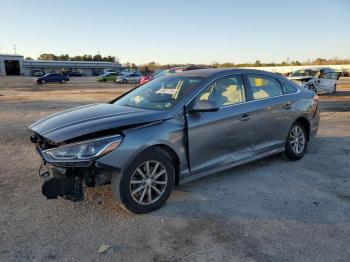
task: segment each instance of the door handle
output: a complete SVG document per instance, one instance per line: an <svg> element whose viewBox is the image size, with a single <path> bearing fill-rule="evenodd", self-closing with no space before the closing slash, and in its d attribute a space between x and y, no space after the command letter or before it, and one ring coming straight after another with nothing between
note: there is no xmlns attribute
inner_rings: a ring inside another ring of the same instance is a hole
<svg viewBox="0 0 350 262"><path fill-rule="evenodd" d="M290 102L286 102L288 103L284 103L282 106L282 108L287 110L292 108L292 103Z"/></svg>
<svg viewBox="0 0 350 262"><path fill-rule="evenodd" d="M248 114L244 114L238 119L241 121L246 121L252 118L252 116Z"/></svg>

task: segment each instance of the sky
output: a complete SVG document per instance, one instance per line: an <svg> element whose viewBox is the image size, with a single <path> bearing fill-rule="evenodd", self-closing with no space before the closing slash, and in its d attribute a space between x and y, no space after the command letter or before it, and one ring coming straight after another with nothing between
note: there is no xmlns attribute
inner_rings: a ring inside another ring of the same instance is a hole
<svg viewBox="0 0 350 262"><path fill-rule="evenodd" d="M123 63L129 62L140 64L154 61L162 64L177 63L200 63L229 62L238 63L259 61L264 62L280 62L287 59L305 61L319 57L326 58L350 58L350 0L246 0L242 1L226 0L136 0L130 1L102 0L0 0L0 53L14 53L14 43L18 54L37 58L41 53L67 54L71 55L96 54L116 56Z"/></svg>

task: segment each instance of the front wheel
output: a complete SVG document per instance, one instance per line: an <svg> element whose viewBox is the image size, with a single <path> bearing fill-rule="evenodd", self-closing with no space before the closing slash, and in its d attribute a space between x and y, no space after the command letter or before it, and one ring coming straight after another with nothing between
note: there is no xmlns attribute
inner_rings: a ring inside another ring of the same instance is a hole
<svg viewBox="0 0 350 262"><path fill-rule="evenodd" d="M308 84L308 89L312 91L316 94L317 94L317 90L313 84L309 85Z"/></svg>
<svg viewBox="0 0 350 262"><path fill-rule="evenodd" d="M67 81L64 79L63 79L59 82L62 84L63 84Z"/></svg>
<svg viewBox="0 0 350 262"><path fill-rule="evenodd" d="M150 212L159 208L164 204L170 195L175 181L175 172L173 163L169 158L156 150L147 150L147 151L138 156L131 165L127 168L123 174L113 174L111 183L114 197L124 205L131 212L140 214Z"/></svg>
<svg viewBox="0 0 350 262"><path fill-rule="evenodd" d="M122 82L123 84L127 84L129 82L125 79L123 79Z"/></svg>
<svg viewBox="0 0 350 262"><path fill-rule="evenodd" d="M307 147L307 135L304 126L297 122L297 123L294 124L289 132L287 140L285 146L285 153L288 158L292 160L297 160L301 159L304 155L306 151Z"/></svg>

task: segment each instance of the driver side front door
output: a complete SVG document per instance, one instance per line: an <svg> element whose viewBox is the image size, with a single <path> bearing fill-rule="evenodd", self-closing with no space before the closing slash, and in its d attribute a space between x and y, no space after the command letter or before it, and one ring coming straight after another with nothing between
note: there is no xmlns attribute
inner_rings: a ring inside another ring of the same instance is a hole
<svg viewBox="0 0 350 262"><path fill-rule="evenodd" d="M246 103L246 93L241 75L232 75L218 79L207 86L195 99L192 104L199 100L209 100L217 105L219 109L214 112L205 112L189 113L186 115L187 119L188 135L188 147L191 173L194 174L216 169L224 168L236 161L252 156L253 152L252 147L252 137L253 127L250 120L249 109L249 103Z"/></svg>

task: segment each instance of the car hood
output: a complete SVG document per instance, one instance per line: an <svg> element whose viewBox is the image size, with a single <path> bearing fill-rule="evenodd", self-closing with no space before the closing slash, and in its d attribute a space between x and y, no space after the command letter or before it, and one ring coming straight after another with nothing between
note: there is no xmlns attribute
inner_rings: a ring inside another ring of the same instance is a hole
<svg viewBox="0 0 350 262"><path fill-rule="evenodd" d="M153 122L166 119L167 115L167 112L135 108L106 103L100 104L93 104L74 108L48 116L32 124L29 128L36 133L56 143L58 143L85 135L91 134L96 132L140 124Z"/></svg>
<svg viewBox="0 0 350 262"><path fill-rule="evenodd" d="M291 76L287 78L290 80L306 80L304 81L309 80L315 78L311 76Z"/></svg>

